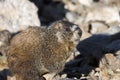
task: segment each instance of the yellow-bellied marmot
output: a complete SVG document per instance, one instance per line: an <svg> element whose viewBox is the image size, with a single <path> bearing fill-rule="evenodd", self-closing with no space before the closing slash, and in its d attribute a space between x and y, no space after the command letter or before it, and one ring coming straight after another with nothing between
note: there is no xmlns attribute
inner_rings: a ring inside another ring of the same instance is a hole
<svg viewBox="0 0 120 80"><path fill-rule="evenodd" d="M38 27L29 27L28 29L21 32L14 36L10 44L8 54L8 62L10 70L14 73L17 79L18 80L43 80L39 78L43 75L43 74L51 72L55 72L57 73L63 70L66 59L70 56L70 52L74 49L81 36L82 33L79 27L76 25L66 21L61 21L61 20L54 23L49 27L47 29Z"/></svg>

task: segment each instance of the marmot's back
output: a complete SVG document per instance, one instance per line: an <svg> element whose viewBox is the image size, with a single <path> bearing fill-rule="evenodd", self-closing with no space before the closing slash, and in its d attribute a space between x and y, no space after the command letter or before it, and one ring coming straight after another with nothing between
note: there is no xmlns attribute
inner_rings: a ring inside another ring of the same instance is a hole
<svg viewBox="0 0 120 80"><path fill-rule="evenodd" d="M9 66L12 72L16 75L17 79L20 77L22 78L18 80L40 80L39 77L48 72L60 72L63 68L66 60L69 56L71 51L75 49L76 44L73 42L79 40L81 35L81 31L78 27L78 26L68 22L62 21L58 21L48 29L35 27L31 27L26 30L21 32L14 37L11 41L8 54L8 60ZM66 25L66 23L68 24L70 25Z"/></svg>
<svg viewBox="0 0 120 80"><path fill-rule="evenodd" d="M36 71L39 71L34 69L37 69L33 67L35 67L35 55L36 55L38 54L34 51L37 51L38 48L36 47L40 47L41 44L39 43L43 43L42 40L43 42L42 37L43 39L41 32L42 34L42 29L37 27L32 28L31 26L30 28L29 28L26 30L21 32L16 35L15 36L11 41L8 53L8 63L10 68L13 73L17 78L18 80L39 80L39 76L35 79L34 75L39 74L40 73ZM34 76L34 79L31 78L33 78ZM28 72L30 73L27 73Z"/></svg>

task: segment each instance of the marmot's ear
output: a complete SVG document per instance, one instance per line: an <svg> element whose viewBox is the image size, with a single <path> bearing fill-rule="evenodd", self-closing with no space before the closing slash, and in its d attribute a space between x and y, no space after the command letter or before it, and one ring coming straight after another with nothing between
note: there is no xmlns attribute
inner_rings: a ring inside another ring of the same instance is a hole
<svg viewBox="0 0 120 80"><path fill-rule="evenodd" d="M61 32L57 32L56 35L56 36L58 40L58 42L63 43L64 43L63 37Z"/></svg>
<svg viewBox="0 0 120 80"><path fill-rule="evenodd" d="M58 24L54 27L58 30L62 30L63 29L63 25L60 23L56 23Z"/></svg>

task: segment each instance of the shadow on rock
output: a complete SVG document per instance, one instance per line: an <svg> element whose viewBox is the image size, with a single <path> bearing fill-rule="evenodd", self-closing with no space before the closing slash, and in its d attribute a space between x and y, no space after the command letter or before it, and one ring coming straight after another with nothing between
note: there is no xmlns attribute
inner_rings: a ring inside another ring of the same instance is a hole
<svg viewBox="0 0 120 80"><path fill-rule="evenodd" d="M13 76L10 70L9 69L5 69L1 71L0 72L0 80L7 80L7 76L13 77L11 76Z"/></svg>
<svg viewBox="0 0 120 80"><path fill-rule="evenodd" d="M119 49L120 51L120 33L118 33L113 35L97 34L92 36L88 38L83 40L80 42L79 43L77 47L77 48L80 53L79 55L75 57L75 59L67 63L66 64L65 68L63 72L64 73L66 73L69 78L77 77L79 79L84 73L84 76L87 75L85 76L89 75L92 70L96 70L96 67L97 69L100 65L100 62L101 60L107 53L112 54L115 56L116 56L115 51L116 53Z"/></svg>
<svg viewBox="0 0 120 80"><path fill-rule="evenodd" d="M65 16L66 11L64 7L64 3L63 5L62 1L56 0L57 1L53 0L29 0L32 2L38 7L38 15L40 20L42 24L42 25L46 25L47 24L48 25L53 22L57 20L60 20L64 18Z"/></svg>

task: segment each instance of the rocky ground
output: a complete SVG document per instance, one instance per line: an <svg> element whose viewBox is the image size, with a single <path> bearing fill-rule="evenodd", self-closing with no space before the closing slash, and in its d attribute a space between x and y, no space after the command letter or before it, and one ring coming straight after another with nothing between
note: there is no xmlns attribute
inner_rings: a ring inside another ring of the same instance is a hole
<svg viewBox="0 0 120 80"><path fill-rule="evenodd" d="M23 30L27 28L27 26L44 26L48 25L57 20L64 19L79 25L82 30L82 35L81 40L78 45L77 47L78 51L74 53L74 58L71 59L66 63L65 68L61 73L61 79L59 80L120 80L120 0L29 0L0 0L0 31L8 29L13 34L21 30ZM4 53L5 53L9 44L8 42L7 44L5 39L4 41L4 36L0 36L0 71L1 69L0 76L0 80L5 80L7 79L6 75L11 76L9 69L7 65L7 61L6 57ZM9 80L14 80L14 78L13 78ZM56 80L58 80L57 78L56 76Z"/></svg>

